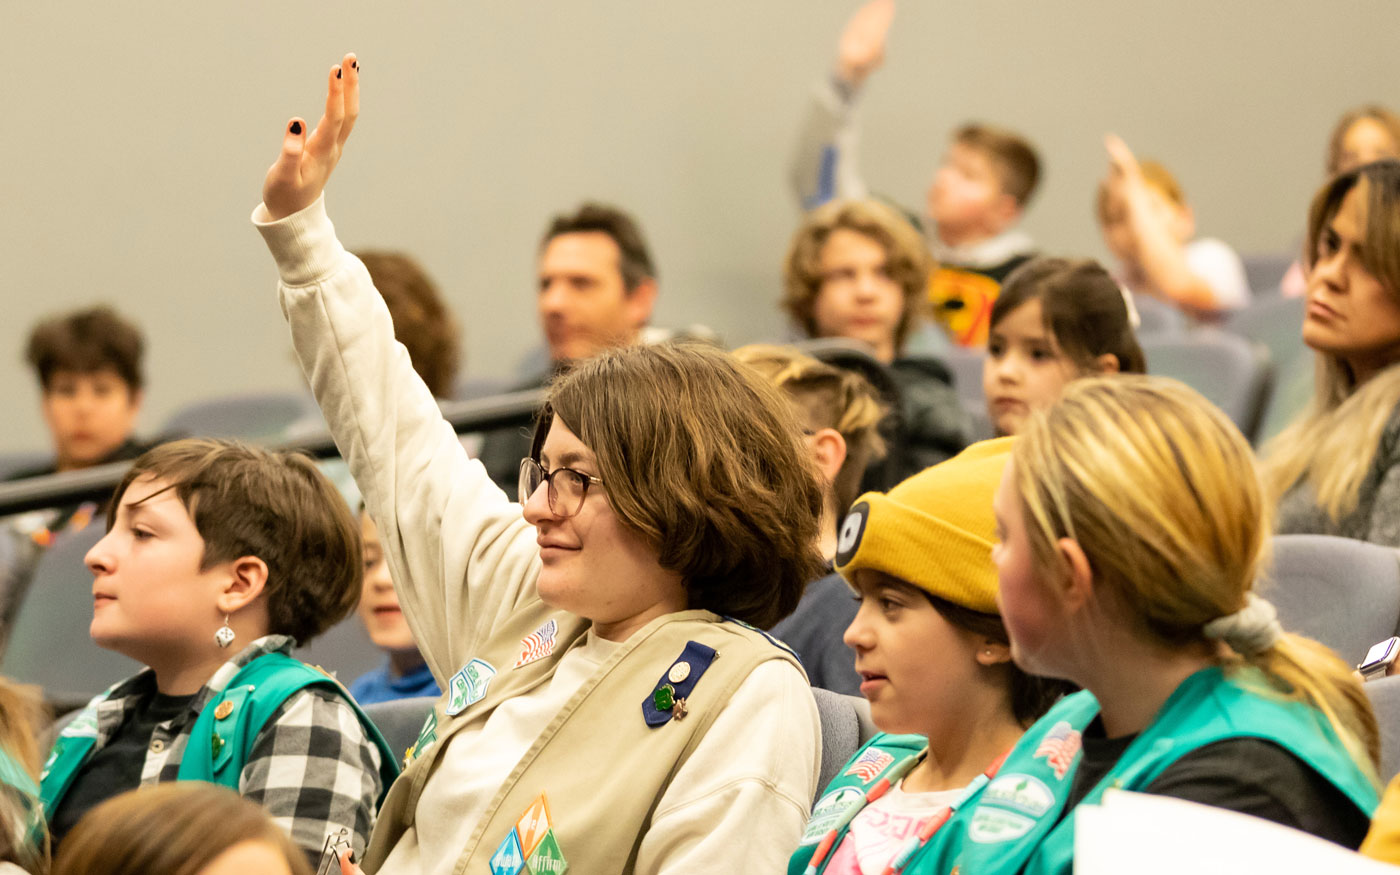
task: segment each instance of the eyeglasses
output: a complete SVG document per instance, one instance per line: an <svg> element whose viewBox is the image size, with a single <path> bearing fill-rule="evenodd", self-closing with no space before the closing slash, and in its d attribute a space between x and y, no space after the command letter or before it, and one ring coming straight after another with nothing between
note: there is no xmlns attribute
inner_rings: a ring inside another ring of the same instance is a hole
<svg viewBox="0 0 1400 875"><path fill-rule="evenodd" d="M561 518L568 518L577 514L581 508L590 485L603 483L601 479L567 467L561 467L548 472L535 459L526 457L521 463L518 485L518 498L521 505L525 505L542 483L548 483L547 499L550 512Z"/></svg>

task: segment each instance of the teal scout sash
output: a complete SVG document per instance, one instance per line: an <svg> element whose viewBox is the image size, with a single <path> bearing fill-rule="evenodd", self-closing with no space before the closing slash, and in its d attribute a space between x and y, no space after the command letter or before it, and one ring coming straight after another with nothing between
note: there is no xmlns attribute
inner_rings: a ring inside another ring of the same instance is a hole
<svg viewBox="0 0 1400 875"><path fill-rule="evenodd" d="M1098 703L1087 690L1064 698L1030 729L1013 750L999 773L974 804L957 813L953 825L940 831L906 872L946 874L956 868L968 874L1022 873L1068 875L1073 866L1074 812L1062 813L1080 761L1080 736L1099 713ZM1133 740L1118 762L1081 801L1088 804L1098 803L1107 788L1141 791L1179 758L1214 741L1250 737L1273 742L1306 762L1369 815L1379 802L1373 780L1354 762L1325 719L1315 708L1268 693L1261 678L1250 685L1247 671L1230 674L1215 666L1193 674L1174 691L1153 723Z"/></svg>

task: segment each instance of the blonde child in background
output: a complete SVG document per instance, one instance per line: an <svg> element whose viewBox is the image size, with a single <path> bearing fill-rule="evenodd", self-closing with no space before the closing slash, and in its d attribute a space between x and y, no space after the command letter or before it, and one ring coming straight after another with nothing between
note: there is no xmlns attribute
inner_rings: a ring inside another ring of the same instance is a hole
<svg viewBox="0 0 1400 875"><path fill-rule="evenodd" d="M1226 312L1247 306L1251 297L1242 261L1230 245L1216 238L1197 238L1195 215L1175 177L1160 164L1149 161L1139 162L1124 142L1113 134L1104 138L1110 161L1109 175L1098 184L1097 215L1105 243L1119 262L1119 279L1132 293L1152 296L1173 304L1198 321L1213 321Z"/></svg>

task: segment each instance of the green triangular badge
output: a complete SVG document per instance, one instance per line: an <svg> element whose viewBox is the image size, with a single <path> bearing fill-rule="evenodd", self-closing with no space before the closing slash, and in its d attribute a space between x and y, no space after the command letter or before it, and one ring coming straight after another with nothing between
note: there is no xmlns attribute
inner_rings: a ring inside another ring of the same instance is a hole
<svg viewBox="0 0 1400 875"><path fill-rule="evenodd" d="M568 864L563 855L552 828L545 835L527 861L527 871L533 875L564 875L568 869Z"/></svg>

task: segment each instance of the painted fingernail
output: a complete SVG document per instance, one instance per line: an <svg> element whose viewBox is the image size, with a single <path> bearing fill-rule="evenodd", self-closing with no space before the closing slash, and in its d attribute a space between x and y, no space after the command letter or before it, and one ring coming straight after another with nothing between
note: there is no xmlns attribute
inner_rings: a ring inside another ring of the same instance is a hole
<svg viewBox="0 0 1400 875"><path fill-rule="evenodd" d="M300 121L294 121L290 127L290 132L294 135L300 135L302 131L302 126Z"/></svg>
<svg viewBox="0 0 1400 875"><path fill-rule="evenodd" d="M356 70L358 71L360 69L357 60L353 61L352 62L352 67Z"/></svg>
<svg viewBox="0 0 1400 875"><path fill-rule="evenodd" d="M342 72L340 68L337 68L336 73L336 78L338 79L342 78Z"/></svg>

